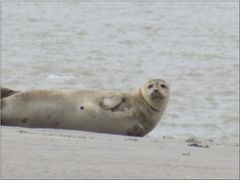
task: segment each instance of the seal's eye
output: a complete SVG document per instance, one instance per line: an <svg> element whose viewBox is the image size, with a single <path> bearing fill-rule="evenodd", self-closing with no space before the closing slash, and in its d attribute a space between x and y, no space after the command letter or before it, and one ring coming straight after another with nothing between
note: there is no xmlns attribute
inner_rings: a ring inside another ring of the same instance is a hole
<svg viewBox="0 0 240 180"><path fill-rule="evenodd" d="M148 90L149 89L153 88L153 84L151 84L148 86Z"/></svg>
<svg viewBox="0 0 240 180"><path fill-rule="evenodd" d="M161 84L160 86L165 89L166 88L168 87L164 84Z"/></svg>

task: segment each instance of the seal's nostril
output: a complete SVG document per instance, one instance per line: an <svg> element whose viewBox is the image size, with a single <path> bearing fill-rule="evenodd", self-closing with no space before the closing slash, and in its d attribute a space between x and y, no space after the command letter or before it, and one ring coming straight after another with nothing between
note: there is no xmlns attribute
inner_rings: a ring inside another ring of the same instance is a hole
<svg viewBox="0 0 240 180"><path fill-rule="evenodd" d="M158 90L156 89L153 91L156 93L158 93Z"/></svg>

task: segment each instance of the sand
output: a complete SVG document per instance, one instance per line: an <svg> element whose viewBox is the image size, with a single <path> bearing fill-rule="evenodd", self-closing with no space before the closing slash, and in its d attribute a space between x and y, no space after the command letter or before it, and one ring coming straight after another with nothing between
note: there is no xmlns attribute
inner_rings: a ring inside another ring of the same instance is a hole
<svg viewBox="0 0 240 180"><path fill-rule="evenodd" d="M123 136L93 133L78 131L59 130L49 129L33 129L13 127L6 127L2 126L1 129L1 156L1 178L77 178L82 179L91 178L122 178L126 179L135 178L156 178L160 179L173 178L222 178L226 179L235 178L239 178L239 146L232 146L208 144L202 144L201 147L189 146L190 142L168 138L155 138L147 137L139 138Z"/></svg>

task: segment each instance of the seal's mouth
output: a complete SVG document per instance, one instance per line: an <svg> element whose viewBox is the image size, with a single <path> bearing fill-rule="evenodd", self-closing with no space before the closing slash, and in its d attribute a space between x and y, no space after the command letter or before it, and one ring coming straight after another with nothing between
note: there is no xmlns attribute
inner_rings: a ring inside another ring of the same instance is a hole
<svg viewBox="0 0 240 180"><path fill-rule="evenodd" d="M154 107L150 104L149 103L144 97L142 93L141 89L139 90L140 94L140 95L146 103L147 105L148 103L148 105L151 109L155 111L160 111ZM150 96L151 98L151 95Z"/></svg>
<svg viewBox="0 0 240 180"><path fill-rule="evenodd" d="M154 99L163 99L165 97L163 93L162 95L161 91L160 93L158 89L157 89L153 90L153 91L150 95L151 98Z"/></svg>

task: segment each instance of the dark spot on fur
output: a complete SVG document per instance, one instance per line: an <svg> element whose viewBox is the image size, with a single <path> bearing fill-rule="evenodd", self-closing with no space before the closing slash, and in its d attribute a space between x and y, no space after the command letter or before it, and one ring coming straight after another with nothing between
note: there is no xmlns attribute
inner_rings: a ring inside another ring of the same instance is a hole
<svg viewBox="0 0 240 180"><path fill-rule="evenodd" d="M57 125L59 125L59 122L54 123Z"/></svg>
<svg viewBox="0 0 240 180"><path fill-rule="evenodd" d="M84 106L81 106L80 109L83 110L84 110Z"/></svg>
<svg viewBox="0 0 240 180"><path fill-rule="evenodd" d="M26 123L27 121L27 119L25 118L21 120L22 123Z"/></svg>

